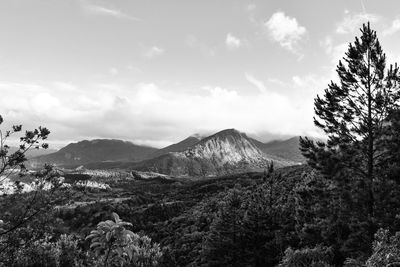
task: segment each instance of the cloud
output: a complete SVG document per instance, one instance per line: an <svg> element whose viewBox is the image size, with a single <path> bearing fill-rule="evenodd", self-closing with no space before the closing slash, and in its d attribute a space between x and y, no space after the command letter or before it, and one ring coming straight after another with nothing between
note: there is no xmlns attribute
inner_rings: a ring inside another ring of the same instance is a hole
<svg viewBox="0 0 400 267"><path fill-rule="evenodd" d="M83 86L61 83L21 84L6 82L0 83L0 92L8 97L0 98L0 112L6 120L6 125L1 125L7 128L13 123L23 123L26 130L41 125L48 127L51 131L50 141L54 142L100 138L113 138L129 140L139 144L161 146L176 142L196 132L213 132L226 128L235 128L251 133L270 131L276 134L296 135L306 132L313 128L311 117L305 117L304 108L294 105L285 95L267 90L262 82L248 74L247 79L259 89L261 93L253 94L242 94L240 91L222 87L209 85L189 90L166 85L161 87L155 83L138 83L128 87L114 84L87 84ZM303 105L300 100L299 105Z"/></svg>
<svg viewBox="0 0 400 267"><path fill-rule="evenodd" d="M277 42L284 48L292 52L297 53L298 49L298 43L303 37L307 32L306 28L302 26L298 23L296 18L294 18L287 16L282 12L275 12L271 17L264 25L268 31L269 35L273 40Z"/></svg>
<svg viewBox="0 0 400 267"><path fill-rule="evenodd" d="M400 30L400 19L396 18L398 19L396 19L392 21L392 25L388 28L387 28L383 31L383 35L386 36L392 35Z"/></svg>
<svg viewBox="0 0 400 267"><path fill-rule="evenodd" d="M267 90L264 83L261 81L257 79L253 76L251 74L245 73L245 76L246 80L257 88L258 88L261 93L263 93L267 92Z"/></svg>
<svg viewBox="0 0 400 267"><path fill-rule="evenodd" d="M281 80L274 78L268 78L267 81L272 84L277 85L281 87L287 87L288 85L289 84Z"/></svg>
<svg viewBox="0 0 400 267"><path fill-rule="evenodd" d="M381 19L378 15L370 13L353 13L345 12L345 15L342 21L338 23L336 28L336 32L340 34L345 34L354 33L358 31L362 26L363 23L368 23L366 22L375 23L377 22Z"/></svg>
<svg viewBox="0 0 400 267"><path fill-rule="evenodd" d="M162 55L165 51L164 49L156 46L153 46L147 50L144 55L146 57L151 59L152 58Z"/></svg>
<svg viewBox="0 0 400 267"><path fill-rule="evenodd" d="M242 44L242 42L241 40L230 33L228 33L226 37L226 38L225 42L228 49L235 49L239 48Z"/></svg>
<svg viewBox="0 0 400 267"><path fill-rule="evenodd" d="M117 75L119 72L117 68L113 67L109 69L110 74L113 76Z"/></svg>
<svg viewBox="0 0 400 267"><path fill-rule="evenodd" d="M324 49L326 53L330 58L331 59L331 63L335 65L338 64L339 60L343 60L342 59L345 55L345 54L348 50L348 46L349 44L347 42L343 43L335 44L334 46L333 42L334 42L331 36L327 36L324 40L320 42L320 44Z"/></svg>
<svg viewBox="0 0 400 267"><path fill-rule="evenodd" d="M136 21L141 21L141 19L130 15L126 14L119 10L106 7L98 5L88 4L85 2L81 2L84 10L89 14L96 15L105 16L109 16L122 19L126 19Z"/></svg>
<svg viewBox="0 0 400 267"><path fill-rule="evenodd" d="M216 48L211 46L200 40L194 35L191 34L187 36L184 42L185 45L189 47L199 49L203 55L208 56L212 57L216 55Z"/></svg>
<svg viewBox="0 0 400 267"><path fill-rule="evenodd" d="M248 11L254 11L256 9L256 5L253 3L251 3L247 5L246 8Z"/></svg>

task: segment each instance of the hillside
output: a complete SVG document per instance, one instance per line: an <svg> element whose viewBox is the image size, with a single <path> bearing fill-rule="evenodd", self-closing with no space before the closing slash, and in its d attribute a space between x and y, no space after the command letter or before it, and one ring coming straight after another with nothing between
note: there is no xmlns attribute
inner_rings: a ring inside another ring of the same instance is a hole
<svg viewBox="0 0 400 267"><path fill-rule="evenodd" d="M157 150L156 148L136 145L130 142L120 140L108 139L97 139L95 140L86 140L75 143L72 143L54 153L33 158L28 161L28 166L33 167L37 167L46 163L54 164L63 167L74 167L92 162L112 162L116 161L121 162L137 162L149 158L149 155Z"/></svg>
<svg viewBox="0 0 400 267"><path fill-rule="evenodd" d="M299 137L293 137L286 140L277 140L265 143L252 139L253 143L262 151L267 154L282 158L291 161L299 163L304 163L305 159L302 155L299 149Z"/></svg>
<svg viewBox="0 0 400 267"><path fill-rule="evenodd" d="M49 149L44 149L40 148L42 149L31 149L26 152L26 158L29 159L40 156L51 154L57 152L57 150L55 149L47 148ZM9 150L9 153L13 153L18 150L18 147L11 146Z"/></svg>
<svg viewBox="0 0 400 267"><path fill-rule="evenodd" d="M150 155L151 158L155 158L159 156L173 152L181 152L185 150L199 142L201 139L200 137L196 135L197 136L191 136L175 144L173 144L164 148L160 149L156 151Z"/></svg>

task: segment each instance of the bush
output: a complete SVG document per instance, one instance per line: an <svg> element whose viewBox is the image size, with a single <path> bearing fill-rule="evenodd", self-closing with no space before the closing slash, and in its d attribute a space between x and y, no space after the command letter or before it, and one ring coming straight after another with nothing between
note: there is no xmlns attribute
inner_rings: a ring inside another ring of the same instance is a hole
<svg viewBox="0 0 400 267"><path fill-rule="evenodd" d="M291 248L286 249L285 254L279 266L280 267L329 267L333 266L331 263L333 259L333 252L331 248L327 247L319 246L314 247L316 248L309 249L311 248L306 248L294 250Z"/></svg>
<svg viewBox="0 0 400 267"><path fill-rule="evenodd" d="M375 240L373 244L373 250L372 254L366 262L366 267L394 266L400 266L400 232L396 232L396 234L392 236L389 236L389 230L380 229L375 235Z"/></svg>
<svg viewBox="0 0 400 267"><path fill-rule="evenodd" d="M152 244L150 238L146 236L141 236L126 229L125 226L130 226L132 224L122 221L116 213L113 213L114 221L109 220L101 222L98 224L96 229L91 231L90 235L85 239L90 239L91 243L90 247L93 248L96 254L103 263L104 266L157 266L159 261L162 256L162 253L158 244Z"/></svg>

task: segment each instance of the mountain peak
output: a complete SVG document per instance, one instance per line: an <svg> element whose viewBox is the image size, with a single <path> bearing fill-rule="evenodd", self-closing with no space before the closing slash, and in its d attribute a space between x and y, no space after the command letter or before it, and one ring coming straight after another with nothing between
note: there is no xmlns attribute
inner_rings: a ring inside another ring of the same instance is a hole
<svg viewBox="0 0 400 267"><path fill-rule="evenodd" d="M263 158L262 152L248 139L246 135L234 129L227 129L203 139L193 146L182 153L187 156L195 158L204 158L216 160L225 163L236 163L244 160L251 161L255 159L258 160Z"/></svg>
<svg viewBox="0 0 400 267"><path fill-rule="evenodd" d="M198 133L194 133L196 134L193 134L189 137L187 138L195 138L199 140L203 139L204 137L204 136Z"/></svg>
<svg viewBox="0 0 400 267"><path fill-rule="evenodd" d="M218 132L213 135L212 135L205 139L209 139L217 137L228 138L226 137L243 138L241 137L247 138L246 134L243 133L233 128L229 129L226 129Z"/></svg>
<svg viewBox="0 0 400 267"><path fill-rule="evenodd" d="M234 128L229 128L231 129L227 129L221 130L222 131L215 133L218 134L242 134L241 132Z"/></svg>

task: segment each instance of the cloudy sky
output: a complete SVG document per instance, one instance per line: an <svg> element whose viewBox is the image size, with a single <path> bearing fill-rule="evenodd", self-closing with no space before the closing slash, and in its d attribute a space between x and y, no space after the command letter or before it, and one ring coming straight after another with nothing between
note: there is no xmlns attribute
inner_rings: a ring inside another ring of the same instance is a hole
<svg viewBox="0 0 400 267"><path fill-rule="evenodd" d="M27 128L43 125L51 130L51 140L55 147L71 141L95 138L116 138L159 147L170 144L195 133L209 133L226 128L235 128L265 140L295 135L319 135L312 122L314 97L322 92L331 79L336 79L334 69L339 59L343 56L348 43L354 40L363 22L369 21L376 30L390 62L400 62L400 4L397 0L383 2L376 0L332 1L310 0L299 1L191 0L170 1L86 0L0 0L0 113L6 121L3 127L20 122Z"/></svg>

